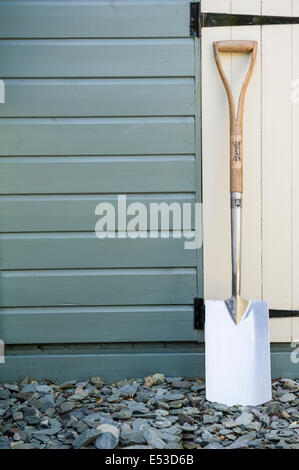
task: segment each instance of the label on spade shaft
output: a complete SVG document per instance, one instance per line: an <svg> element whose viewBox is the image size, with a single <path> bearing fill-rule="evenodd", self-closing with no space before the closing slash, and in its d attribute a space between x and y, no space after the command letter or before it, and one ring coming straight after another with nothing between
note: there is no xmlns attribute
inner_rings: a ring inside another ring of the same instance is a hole
<svg viewBox="0 0 299 470"><path fill-rule="evenodd" d="M231 142L232 152L231 150L232 159L232 163L231 161L232 168L241 168L242 164L241 155L241 151L242 139L241 135L237 135L232 137Z"/></svg>

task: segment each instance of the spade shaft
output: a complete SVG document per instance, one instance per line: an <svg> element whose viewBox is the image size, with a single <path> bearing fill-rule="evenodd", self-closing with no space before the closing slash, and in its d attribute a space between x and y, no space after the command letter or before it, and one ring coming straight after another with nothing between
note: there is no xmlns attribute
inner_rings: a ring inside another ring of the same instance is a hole
<svg viewBox="0 0 299 470"><path fill-rule="evenodd" d="M231 247L232 269L232 297L226 301L227 308L237 325L244 316L248 308L250 303L241 297L240 293L241 285L241 244L242 222L242 204L243 182L243 121L245 94L251 77L256 59L257 49L257 41L222 41L213 43L216 63L222 80L226 90L228 99L230 116L230 181L231 203ZM223 69L220 58L220 52L231 53L251 53L251 62L240 93L237 110L231 88Z"/></svg>

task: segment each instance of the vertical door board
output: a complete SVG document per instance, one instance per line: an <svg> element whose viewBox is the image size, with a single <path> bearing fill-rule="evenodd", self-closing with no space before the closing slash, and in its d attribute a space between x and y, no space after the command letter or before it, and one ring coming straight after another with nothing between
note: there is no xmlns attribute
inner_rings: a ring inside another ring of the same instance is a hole
<svg viewBox="0 0 299 470"><path fill-rule="evenodd" d="M291 157L292 153L291 142L291 111L290 90L292 57L291 38L291 27L286 25L278 26L263 26L262 31L262 55L263 59L262 78L262 156L262 178L263 182L262 193L263 221L263 297L268 299L272 308L288 310L292 308L291 254ZM276 0L263 0L263 14L276 14L291 15L291 0L282 1Z"/></svg>

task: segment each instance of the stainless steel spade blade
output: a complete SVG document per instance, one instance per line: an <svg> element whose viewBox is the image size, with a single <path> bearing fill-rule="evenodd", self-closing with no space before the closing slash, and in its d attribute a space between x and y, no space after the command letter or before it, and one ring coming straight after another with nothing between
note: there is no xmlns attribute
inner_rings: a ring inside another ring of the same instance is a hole
<svg viewBox="0 0 299 470"><path fill-rule="evenodd" d="M271 400L270 346L269 341L269 318L267 301L252 301L245 315L237 326L228 311L224 301L206 301L205 339L206 371L206 397L208 401L222 403L231 406L238 404L255 406Z"/></svg>

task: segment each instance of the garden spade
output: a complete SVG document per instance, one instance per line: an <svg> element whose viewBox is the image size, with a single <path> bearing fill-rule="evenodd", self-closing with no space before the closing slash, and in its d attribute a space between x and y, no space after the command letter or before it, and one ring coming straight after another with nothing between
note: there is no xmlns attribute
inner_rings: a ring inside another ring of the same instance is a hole
<svg viewBox="0 0 299 470"><path fill-rule="evenodd" d="M257 49L257 41L231 41L214 42L214 52L216 63L228 97L230 117L230 181L231 203L231 247L232 269L232 296L224 301L207 300L205 304L206 308L205 333L206 357L206 397L208 401L223 403L229 406L238 404L243 405L257 405L271 400L271 383L268 305L266 301L250 301L242 298L240 294L241 280L241 229L243 178L243 115L245 94L255 64ZM251 54L251 62L240 93L238 106L236 111L233 94L223 69L220 57L220 52L227 53L246 53Z"/></svg>

